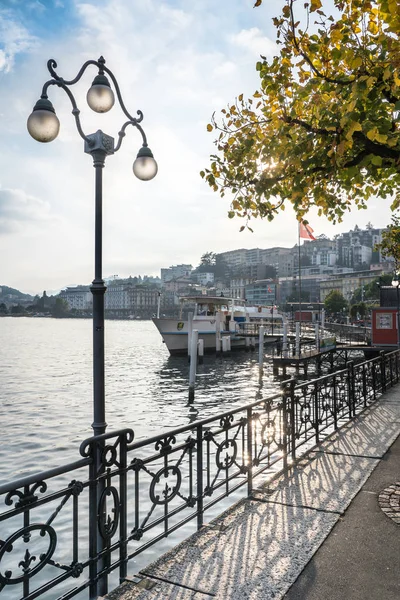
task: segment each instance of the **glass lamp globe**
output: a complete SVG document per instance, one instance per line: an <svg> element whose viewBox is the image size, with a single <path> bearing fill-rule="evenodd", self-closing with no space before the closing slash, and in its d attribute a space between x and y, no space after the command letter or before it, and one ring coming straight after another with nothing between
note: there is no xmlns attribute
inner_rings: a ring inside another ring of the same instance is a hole
<svg viewBox="0 0 400 600"><path fill-rule="evenodd" d="M392 279L392 282L391 283L393 287L395 287L399 286L399 281L396 279Z"/></svg>
<svg viewBox="0 0 400 600"><path fill-rule="evenodd" d="M133 164L133 171L136 177L141 180L146 181L153 179L156 175L158 171L158 166L155 160L151 151L147 146L143 146L139 151L136 159Z"/></svg>
<svg viewBox="0 0 400 600"><path fill-rule="evenodd" d="M114 94L107 79L104 75L97 75L93 81L92 85L88 91L87 96L87 101L90 108L97 113L104 113L109 111L113 107L115 100Z"/></svg>
<svg viewBox="0 0 400 600"><path fill-rule="evenodd" d="M40 142L45 143L53 141L58 135L60 127L60 123L58 118L50 101L42 98L36 104L32 112L27 121L27 127L30 134L34 139Z"/></svg>

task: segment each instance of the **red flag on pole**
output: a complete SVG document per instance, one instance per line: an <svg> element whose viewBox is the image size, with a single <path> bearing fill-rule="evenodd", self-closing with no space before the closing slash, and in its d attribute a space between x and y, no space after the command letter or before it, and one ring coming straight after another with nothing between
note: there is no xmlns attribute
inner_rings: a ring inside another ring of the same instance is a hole
<svg viewBox="0 0 400 600"><path fill-rule="evenodd" d="M299 231L299 237L305 239L312 240L316 240L316 239L313 235L314 230L307 224L305 224L302 222L300 222Z"/></svg>
<svg viewBox="0 0 400 600"><path fill-rule="evenodd" d="M272 293L272 290L269 285L267 288L268 293Z"/></svg>

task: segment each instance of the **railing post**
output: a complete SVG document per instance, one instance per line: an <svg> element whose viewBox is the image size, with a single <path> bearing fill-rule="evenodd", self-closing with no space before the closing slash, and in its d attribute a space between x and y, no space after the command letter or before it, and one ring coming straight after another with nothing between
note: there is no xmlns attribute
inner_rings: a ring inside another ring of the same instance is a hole
<svg viewBox="0 0 400 600"><path fill-rule="evenodd" d="M283 429L282 433L283 449L283 466L285 470L287 470L288 464L288 414L287 405L288 389L286 385L282 393L282 413Z"/></svg>
<svg viewBox="0 0 400 600"><path fill-rule="evenodd" d="M98 499L98 489L97 474L99 458L98 457L99 453L98 442L93 441L91 447L91 453L92 461L89 467L89 556L90 560L89 571L90 586L89 591L89 596L90 600L96 600L98 596L97 573L97 564L98 560L97 547L98 521L97 517Z"/></svg>
<svg viewBox="0 0 400 600"><path fill-rule="evenodd" d="M295 462L296 458L296 417L295 394L295 387L296 383L293 379L290 384L290 420L291 442L291 454L292 462Z"/></svg>
<svg viewBox="0 0 400 600"><path fill-rule="evenodd" d="M347 363L347 372L348 394L349 416L350 420L355 414L355 405L354 382L354 364L352 360Z"/></svg>
<svg viewBox="0 0 400 600"><path fill-rule="evenodd" d="M314 384L314 418L315 436L316 444L320 443L319 442L319 401L318 386L318 382L317 380Z"/></svg>
<svg viewBox="0 0 400 600"><path fill-rule="evenodd" d="M366 368L364 363L362 367L363 385L363 391L364 403L364 407L368 406L367 405L367 401L368 393L366 377Z"/></svg>
<svg viewBox="0 0 400 600"><path fill-rule="evenodd" d="M381 350L380 353L380 358L381 378L381 382L382 392L383 394L386 390L386 378L385 359L385 354L383 350Z"/></svg>
<svg viewBox="0 0 400 600"><path fill-rule="evenodd" d="M251 496L252 492L253 484L253 437L252 414L252 409L251 407L247 409L247 445L248 467L248 496Z"/></svg>
<svg viewBox="0 0 400 600"><path fill-rule="evenodd" d="M395 357L396 357L395 361L396 365L396 382L398 385L399 381L399 350L397 350L396 353Z"/></svg>
<svg viewBox="0 0 400 600"><path fill-rule="evenodd" d="M336 432L338 426L337 403L336 379L336 376L334 373L333 378L333 384L332 382L333 388L333 410L334 428Z"/></svg>
<svg viewBox="0 0 400 600"><path fill-rule="evenodd" d="M120 545L120 584L126 578L127 572L127 439L125 434L120 435L120 473L119 477L120 491Z"/></svg>
<svg viewBox="0 0 400 600"><path fill-rule="evenodd" d="M197 439L196 443L197 449L197 526L199 530L203 525L203 444L202 446L203 438L203 429L201 424L196 427L197 431Z"/></svg>

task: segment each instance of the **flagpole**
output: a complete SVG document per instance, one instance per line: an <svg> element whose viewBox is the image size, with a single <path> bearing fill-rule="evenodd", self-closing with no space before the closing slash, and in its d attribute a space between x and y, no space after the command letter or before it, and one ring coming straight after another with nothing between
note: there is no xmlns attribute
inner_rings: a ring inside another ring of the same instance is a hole
<svg viewBox="0 0 400 600"><path fill-rule="evenodd" d="M300 222L299 220L298 227L298 255L299 275L299 312L300 330L300 334L301 332L302 315L301 310L301 260L300 231Z"/></svg>

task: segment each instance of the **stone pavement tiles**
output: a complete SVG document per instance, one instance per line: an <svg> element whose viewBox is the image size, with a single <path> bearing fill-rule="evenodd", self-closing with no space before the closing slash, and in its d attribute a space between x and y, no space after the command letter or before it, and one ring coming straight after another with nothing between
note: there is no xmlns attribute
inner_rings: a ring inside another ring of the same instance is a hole
<svg viewBox="0 0 400 600"><path fill-rule="evenodd" d="M379 498L383 490L390 489L393 481L399 476L400 466L400 438L399 436L385 456L378 465L323 544L299 576L285 596L284 600L319 600L327 598L331 600L398 600L400 596L400 536L399 525L380 507Z"/></svg>
<svg viewBox="0 0 400 600"><path fill-rule="evenodd" d="M155 585L149 590L126 584L124 594L117 590L109 596L110 600L159 600L163 599L182 600L214 597L220 600L276 600L284 595L310 560L378 463L381 457L400 431L400 404L381 401L323 443L313 452L270 486L256 488L253 498L242 501L184 542L177 546L141 572L146 584L150 579Z"/></svg>

